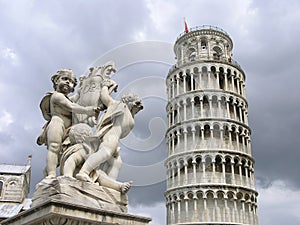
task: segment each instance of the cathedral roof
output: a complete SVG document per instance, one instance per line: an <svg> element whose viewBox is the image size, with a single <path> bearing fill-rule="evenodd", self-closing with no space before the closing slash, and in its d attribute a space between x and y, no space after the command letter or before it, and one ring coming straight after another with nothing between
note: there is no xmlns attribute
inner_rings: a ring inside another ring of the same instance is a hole
<svg viewBox="0 0 300 225"><path fill-rule="evenodd" d="M0 174L23 174L27 172L30 168L30 165L21 166L19 165L12 165L4 164L0 164Z"/></svg>
<svg viewBox="0 0 300 225"><path fill-rule="evenodd" d="M23 210L26 210L30 208L31 200L32 199L26 199L21 203L16 203L4 202L0 203L0 218L9 218L16 215Z"/></svg>
<svg viewBox="0 0 300 225"><path fill-rule="evenodd" d="M17 215L21 210L23 206L22 204L16 203L0 203L0 218L7 218Z"/></svg>

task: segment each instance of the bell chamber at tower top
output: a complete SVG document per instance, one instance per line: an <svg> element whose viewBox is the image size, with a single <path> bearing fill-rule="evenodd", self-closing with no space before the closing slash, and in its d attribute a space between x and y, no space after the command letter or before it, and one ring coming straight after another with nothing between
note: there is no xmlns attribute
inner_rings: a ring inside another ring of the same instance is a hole
<svg viewBox="0 0 300 225"><path fill-rule="evenodd" d="M230 37L226 32L221 29L217 27L204 25L205 26L198 26L190 29L189 33L183 33L178 37L174 46L174 52L176 56L176 66L180 66L183 64L195 61L204 60L215 60L226 61L232 64L232 55L233 43Z"/></svg>

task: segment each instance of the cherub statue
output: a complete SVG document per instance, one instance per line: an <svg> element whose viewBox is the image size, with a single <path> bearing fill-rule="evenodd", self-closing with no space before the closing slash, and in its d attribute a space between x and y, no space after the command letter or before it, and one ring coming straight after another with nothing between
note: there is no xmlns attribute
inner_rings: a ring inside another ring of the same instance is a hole
<svg viewBox="0 0 300 225"><path fill-rule="evenodd" d="M98 149L100 140L98 136L96 136L92 128L88 125L84 123L80 123L72 126L69 131L68 139L64 143L69 145L63 147L63 152L61 158L61 173L63 176L74 177L79 170L82 166L86 159L93 153L95 149ZM126 193L131 186L131 182L120 182L116 181L117 176L121 165L121 159L118 153L120 148L118 147L117 151L111 158L107 160L109 166L105 165L101 165L91 172L90 176L91 182L98 183L102 186L111 188L121 192L122 193Z"/></svg>
<svg viewBox="0 0 300 225"><path fill-rule="evenodd" d="M44 118L48 121L43 128L42 134L38 137L37 142L40 145L45 144L48 149L46 164L45 174L46 178L52 178L56 177L56 169L58 165L59 155L61 150L62 142L64 138L66 133L66 129L72 125L72 113L80 113L85 114L88 116L94 116L99 113L99 108L92 106L82 106L73 102L68 98L68 94L74 91L74 89L77 83L77 80L74 75L72 70L68 69L64 69L58 71L53 75L51 79L53 83L54 91L53 93L47 93L45 97L42 100L40 106Z"/></svg>
<svg viewBox="0 0 300 225"><path fill-rule="evenodd" d="M126 95L121 98L121 101L116 101L110 96L109 87L104 83L101 92L101 99L103 104L107 107L107 111L104 113L99 122L96 129L97 134L101 140L101 142L97 151L89 156L76 176L78 180L93 182L90 176L92 171L98 168L99 165L103 163L112 158L118 149L119 140L127 136L134 126L134 117L139 111L143 109L141 99L137 95L131 94ZM106 181L101 180L101 175L99 179L100 184Z"/></svg>

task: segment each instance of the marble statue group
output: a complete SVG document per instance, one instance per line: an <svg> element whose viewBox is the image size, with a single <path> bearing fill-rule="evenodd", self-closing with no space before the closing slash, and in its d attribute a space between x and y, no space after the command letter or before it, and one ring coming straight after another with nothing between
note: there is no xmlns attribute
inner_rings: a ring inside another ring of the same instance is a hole
<svg viewBox="0 0 300 225"><path fill-rule="evenodd" d="M45 144L47 147L46 167L44 171L45 179L53 179L57 177L57 169L59 166L60 175L87 182L96 183L101 186L110 188L125 193L131 188L131 181L127 182L120 182L116 180L122 163L119 153L120 149L119 144L119 140L127 136L134 126L134 117L143 107L141 100L136 94L129 94L122 96L119 101L111 97L111 93L117 90L118 85L115 81L111 79L110 74L116 71L114 62L108 62L102 66L90 68L88 76L80 76L77 92L72 96L67 96L74 91L78 82L71 69L63 69L56 72L51 78L53 85L54 91L46 94L41 101L40 106L43 116L47 122L42 129L41 135L36 139L39 145Z"/></svg>

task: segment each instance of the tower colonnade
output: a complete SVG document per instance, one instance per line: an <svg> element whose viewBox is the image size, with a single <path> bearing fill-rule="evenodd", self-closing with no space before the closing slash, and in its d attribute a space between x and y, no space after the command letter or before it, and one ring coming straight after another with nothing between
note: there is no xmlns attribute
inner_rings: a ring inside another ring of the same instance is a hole
<svg viewBox="0 0 300 225"><path fill-rule="evenodd" d="M216 91L196 92L187 92L186 95L177 97L170 101L167 107L169 126L171 126L176 123L184 121L189 119L209 117L218 117L235 120L243 123L248 124L248 118L247 103L244 99L231 94L225 94L221 92Z"/></svg>
<svg viewBox="0 0 300 225"><path fill-rule="evenodd" d="M167 177L167 189L165 193L167 212L167 225L184 224L210 224L221 225L225 224L258 225L257 214L257 194L255 190L254 173L254 161L251 150L251 130L248 123L248 103L246 97L245 83L246 75L238 63L232 59L233 42L227 33L219 28L209 26L195 27L189 32L181 35L177 38L174 47L177 62L170 70L166 79L168 102L166 108L168 119L168 128L166 133L167 151L168 156L165 162Z"/></svg>
<svg viewBox="0 0 300 225"><path fill-rule="evenodd" d="M167 220L172 224L191 224L188 222L181 222L184 221L212 221L216 224L258 224L257 217L257 200L255 194L249 196L249 190L245 189L222 187L228 189L225 191L217 191L207 186L201 186L201 190L195 191L200 187L194 186L190 186L190 188L182 188L172 195L168 196L166 201L167 209L170 212L167 216ZM198 222L192 224L207 224Z"/></svg>
<svg viewBox="0 0 300 225"><path fill-rule="evenodd" d="M187 68L177 70L177 73L173 74L167 78L168 93L169 99L173 98L188 91L198 90L205 89L218 89L238 94L245 97L245 75L238 72L239 66L233 65L228 62L224 65L224 63L217 63L213 61L207 61L200 67L198 66L199 62L194 61L187 64ZM173 71L177 69L177 67L173 67Z"/></svg>
<svg viewBox="0 0 300 225"><path fill-rule="evenodd" d="M194 151L190 157L187 157L186 154L181 154L173 157L166 166L167 170L167 176L168 184L167 188L171 189L178 186L188 186L192 184L197 184L199 183L208 184L212 182L216 184L237 186L241 185L246 188L254 188L254 167L252 159L245 155L241 154L237 154L234 156L229 152L213 152L208 153L204 151Z"/></svg>
<svg viewBox="0 0 300 225"><path fill-rule="evenodd" d="M214 122L216 121L202 121L192 120L177 126L171 127L168 131L166 136L168 148L168 154L175 154L188 151L194 149L212 149L212 150L216 148L224 150L231 150L235 152L242 152L251 155L251 146L250 133L247 127L241 126L236 124L232 122L222 121Z"/></svg>

